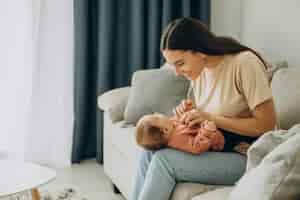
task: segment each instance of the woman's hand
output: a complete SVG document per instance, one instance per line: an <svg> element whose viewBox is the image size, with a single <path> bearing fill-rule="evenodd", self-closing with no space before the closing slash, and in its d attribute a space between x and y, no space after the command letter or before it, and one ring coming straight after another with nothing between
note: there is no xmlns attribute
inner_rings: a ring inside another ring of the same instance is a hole
<svg viewBox="0 0 300 200"><path fill-rule="evenodd" d="M182 117L185 112L192 110L194 106L192 101L189 99L185 99L187 100L183 100L174 110L173 108L173 113L178 117Z"/></svg>
<svg viewBox="0 0 300 200"><path fill-rule="evenodd" d="M212 121L213 119L211 118L213 118L211 114L206 112L202 112L202 111L196 109L192 109L192 110L185 113L183 115L180 120L186 124L190 127L197 125L201 125L202 122L206 120Z"/></svg>

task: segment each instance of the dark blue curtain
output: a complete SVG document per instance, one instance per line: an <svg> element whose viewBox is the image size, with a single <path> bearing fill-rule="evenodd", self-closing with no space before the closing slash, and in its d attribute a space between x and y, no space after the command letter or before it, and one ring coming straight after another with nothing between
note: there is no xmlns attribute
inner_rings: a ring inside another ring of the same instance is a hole
<svg viewBox="0 0 300 200"><path fill-rule="evenodd" d="M103 162L102 151L103 140L102 133L102 122L103 114L97 107L97 96L108 90L115 88L129 85L132 73L138 69L157 68L162 64L162 60L159 49L160 36L163 28L173 19L185 16L197 18L209 25L210 11L210 0L74 0L75 44L75 64L74 85L75 117L72 159L73 163L79 162L84 159L97 157L96 158L99 163Z"/></svg>

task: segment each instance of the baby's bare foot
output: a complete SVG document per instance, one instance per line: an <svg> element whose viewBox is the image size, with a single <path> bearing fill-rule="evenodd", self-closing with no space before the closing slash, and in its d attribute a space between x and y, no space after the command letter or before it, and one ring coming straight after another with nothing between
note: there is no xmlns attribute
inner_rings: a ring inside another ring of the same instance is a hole
<svg viewBox="0 0 300 200"><path fill-rule="evenodd" d="M242 154L245 154L246 156L247 152L247 151L250 146L250 144L245 142L240 142L240 143L235 146L234 145L234 149L237 153L238 152Z"/></svg>

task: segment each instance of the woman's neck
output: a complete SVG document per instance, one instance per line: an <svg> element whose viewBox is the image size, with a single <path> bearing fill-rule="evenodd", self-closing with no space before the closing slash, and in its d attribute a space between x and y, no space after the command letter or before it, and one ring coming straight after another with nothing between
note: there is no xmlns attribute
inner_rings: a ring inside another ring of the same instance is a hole
<svg viewBox="0 0 300 200"><path fill-rule="evenodd" d="M222 55L220 56L210 56L206 59L208 59L208 65L207 63L206 68L208 71L212 71L225 59L226 55Z"/></svg>

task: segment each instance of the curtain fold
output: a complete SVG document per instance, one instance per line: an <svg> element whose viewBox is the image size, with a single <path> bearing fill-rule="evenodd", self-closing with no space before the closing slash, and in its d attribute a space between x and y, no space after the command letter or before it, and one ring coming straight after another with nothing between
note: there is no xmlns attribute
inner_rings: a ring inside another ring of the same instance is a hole
<svg viewBox="0 0 300 200"><path fill-rule="evenodd" d="M31 66L32 70L31 75L32 85L27 118L28 124L28 132L25 139L25 144L24 157L27 160L54 167L64 167L72 165L70 156L72 151L73 123L73 78L74 63L73 56L73 0L66 1L54 0L30 0L32 8L31 14L33 18L32 36L33 48L33 61ZM30 50L26 45L26 51Z"/></svg>
<svg viewBox="0 0 300 200"><path fill-rule="evenodd" d="M103 126L102 122L103 114L97 107L97 96L111 89L129 85L133 72L139 69L158 68L163 62L159 49L159 43L162 30L170 21L176 18L185 16L198 18L209 25L210 7L210 0L134 0L91 0L87 1L83 0L74 0L75 40L75 59L74 108L75 121L73 141L72 162L79 162L84 159L96 157L98 162L102 163L103 159L102 155L103 137L102 131Z"/></svg>
<svg viewBox="0 0 300 200"><path fill-rule="evenodd" d="M24 150L26 146L25 141L28 134L28 112L30 112L30 102L32 93L33 75L35 63L36 37L36 28L38 23L39 9L39 5L30 0L21 1L19 2L7 0L2 0L0 3L0 11L1 15L0 22L1 27L0 48L0 89L1 93L0 108L0 159L7 158L17 158L24 159Z"/></svg>

